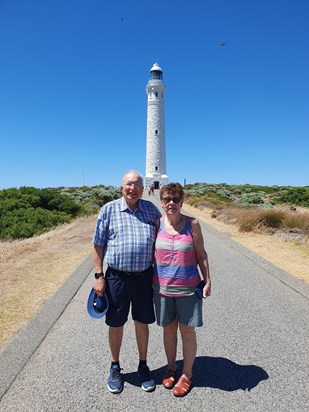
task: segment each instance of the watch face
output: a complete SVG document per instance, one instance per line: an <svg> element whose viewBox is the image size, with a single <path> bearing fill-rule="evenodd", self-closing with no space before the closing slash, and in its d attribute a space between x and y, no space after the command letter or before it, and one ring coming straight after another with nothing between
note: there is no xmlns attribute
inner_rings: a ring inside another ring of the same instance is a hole
<svg viewBox="0 0 309 412"><path fill-rule="evenodd" d="M98 279L101 277L103 277L103 272L99 273L95 273L95 278Z"/></svg>

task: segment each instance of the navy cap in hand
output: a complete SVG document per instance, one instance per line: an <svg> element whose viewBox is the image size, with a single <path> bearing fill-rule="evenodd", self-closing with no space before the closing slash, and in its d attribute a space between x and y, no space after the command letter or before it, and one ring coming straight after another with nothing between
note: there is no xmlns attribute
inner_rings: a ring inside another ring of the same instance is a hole
<svg viewBox="0 0 309 412"><path fill-rule="evenodd" d="M98 296L94 290L93 287L89 295L87 305L87 310L89 315L94 318L101 318L105 316L109 308L109 302L105 292L102 296Z"/></svg>

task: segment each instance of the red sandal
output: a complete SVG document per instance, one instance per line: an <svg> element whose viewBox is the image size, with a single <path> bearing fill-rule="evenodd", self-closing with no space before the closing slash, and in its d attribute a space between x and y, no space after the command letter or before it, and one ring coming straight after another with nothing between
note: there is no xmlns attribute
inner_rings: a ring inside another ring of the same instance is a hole
<svg viewBox="0 0 309 412"><path fill-rule="evenodd" d="M172 389L174 386L176 382L175 378L176 372L168 368L162 381L162 385L167 389Z"/></svg>
<svg viewBox="0 0 309 412"><path fill-rule="evenodd" d="M185 377L186 376L181 376L178 381L173 390L173 394L177 397L182 397L188 394L192 386L192 380Z"/></svg>

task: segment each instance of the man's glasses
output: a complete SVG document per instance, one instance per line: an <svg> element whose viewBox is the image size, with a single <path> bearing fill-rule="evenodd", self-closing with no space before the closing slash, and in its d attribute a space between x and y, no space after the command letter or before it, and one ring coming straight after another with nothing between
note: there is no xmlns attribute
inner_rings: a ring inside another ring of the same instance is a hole
<svg viewBox="0 0 309 412"><path fill-rule="evenodd" d="M135 188L139 189L143 187L144 186L140 183L130 183L123 185L127 188Z"/></svg>
<svg viewBox="0 0 309 412"><path fill-rule="evenodd" d="M177 204L181 202L182 199L179 197L175 196L173 197L168 197L162 198L163 203L166 204L171 203L169 202L173 201L173 203Z"/></svg>

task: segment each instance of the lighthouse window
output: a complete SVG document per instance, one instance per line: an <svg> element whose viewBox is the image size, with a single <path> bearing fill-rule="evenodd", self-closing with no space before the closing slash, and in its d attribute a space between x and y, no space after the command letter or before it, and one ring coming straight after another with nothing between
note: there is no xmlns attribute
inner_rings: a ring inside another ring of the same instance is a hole
<svg viewBox="0 0 309 412"><path fill-rule="evenodd" d="M157 135L158 134L158 130L155 130L155 134Z"/></svg>
<svg viewBox="0 0 309 412"><path fill-rule="evenodd" d="M155 171L158 171L158 166L155 166Z"/></svg>
<svg viewBox="0 0 309 412"><path fill-rule="evenodd" d="M158 97L158 92L155 93L156 97Z"/></svg>

